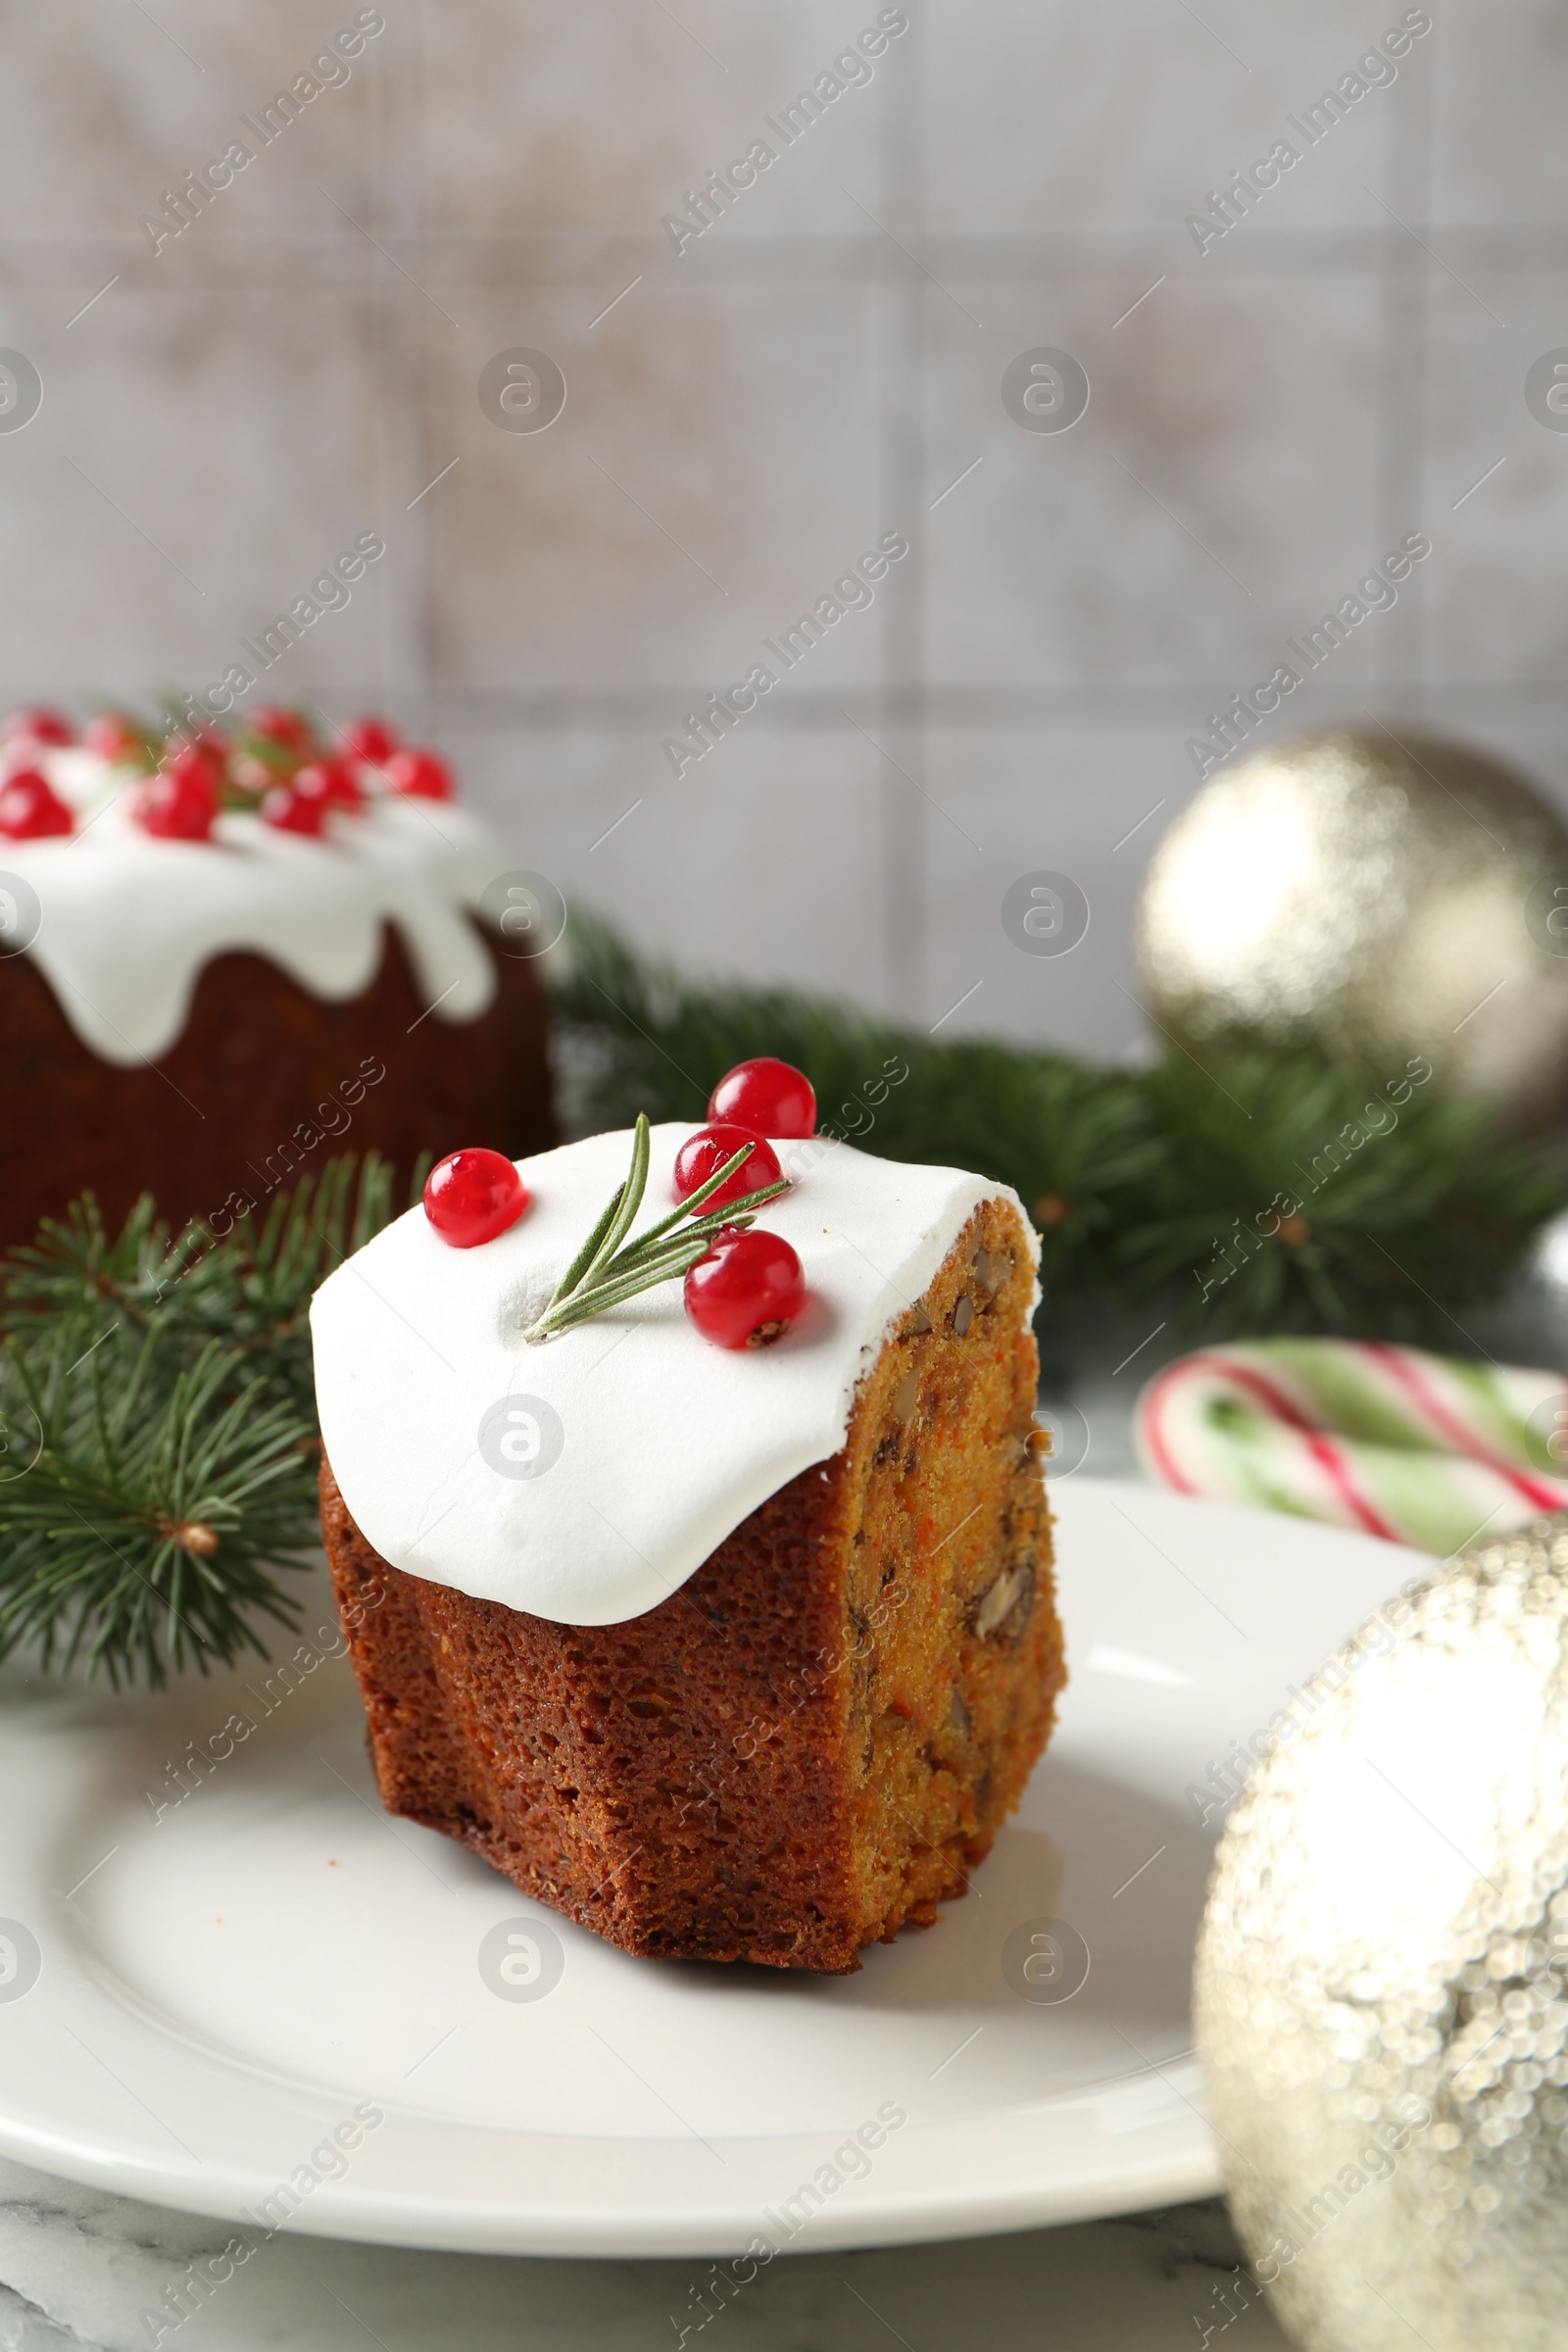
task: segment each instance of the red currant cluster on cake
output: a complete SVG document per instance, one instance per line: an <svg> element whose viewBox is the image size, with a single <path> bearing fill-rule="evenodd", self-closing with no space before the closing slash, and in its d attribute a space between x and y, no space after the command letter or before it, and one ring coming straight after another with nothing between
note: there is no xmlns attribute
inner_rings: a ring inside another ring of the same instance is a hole
<svg viewBox="0 0 1568 2352"><path fill-rule="evenodd" d="M20 840L69 835L75 829L73 812L44 769L51 754L78 749L102 761L127 789L132 819L148 834L167 840L206 842L220 811L248 812L281 831L320 839L334 816L354 816L378 797L449 800L454 792L451 770L434 751L402 745L385 720L368 715L330 732L300 710L266 705L246 713L231 732L184 719L161 729L115 710L90 719L78 738L62 714L40 707L16 710L0 726L0 835Z"/></svg>
<svg viewBox="0 0 1568 2352"><path fill-rule="evenodd" d="M780 1060L761 1056L736 1066L717 1084L709 1102L709 1122L684 1144L674 1165L677 1195L687 1199L745 1143L753 1147L750 1157L710 1200L711 1207L730 1206L747 1193L781 1179L781 1168L771 1141L810 1137L816 1126L815 1093L804 1073ZM684 1279L684 1309L698 1330L711 1343L730 1348L767 1346L785 1335L805 1307L806 1286L800 1256L784 1237L753 1227L739 1232L722 1228L709 1251L688 1269Z"/></svg>
<svg viewBox="0 0 1568 2352"><path fill-rule="evenodd" d="M614 1228L628 1190L616 1194L557 1297L561 1323L594 1312L592 1290L583 1295L583 1312L573 1313L572 1282L591 1280L604 1259L603 1304L612 1304L682 1270L660 1251L679 1253L682 1211L703 1209L706 1246L684 1265L684 1309L696 1329L713 1344L733 1348L765 1347L782 1338L800 1316L807 1297L801 1257L785 1238L745 1223L726 1224L723 1212L787 1189L773 1142L809 1137L815 1131L815 1092L802 1071L766 1056L739 1064L719 1082L709 1102L709 1121L682 1144L674 1168L675 1212L628 1247L623 1259L611 1254L631 1222L641 1192L640 1180L617 1233ZM454 1248L476 1248L510 1230L530 1206L532 1199L513 1161L488 1149L465 1149L446 1157L432 1171L422 1195L425 1214L440 1237ZM638 1123L646 1172L646 1120ZM549 1309L535 1330L548 1337Z"/></svg>

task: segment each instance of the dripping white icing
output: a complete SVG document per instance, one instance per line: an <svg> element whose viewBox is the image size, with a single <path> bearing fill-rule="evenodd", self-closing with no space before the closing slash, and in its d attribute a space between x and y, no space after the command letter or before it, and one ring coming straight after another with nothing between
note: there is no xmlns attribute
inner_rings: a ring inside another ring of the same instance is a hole
<svg viewBox="0 0 1568 2352"><path fill-rule="evenodd" d="M313 840L281 832L250 814L221 814L207 844L153 839L131 820L123 794L105 790L106 765L80 752L60 752L43 761L55 788L77 811L76 835L32 841L0 840L0 866L28 882L42 908L41 927L28 950L80 1042L104 1060L128 1067L166 1053L182 1031L202 966L231 950L260 953L317 997L337 1003L362 993L380 967L385 925L394 924L408 949L417 986L439 1020L465 1022L486 1011L496 992L495 968L466 912L505 863L504 854L480 821L455 804L382 797L355 817L334 820L328 839Z"/></svg>
<svg viewBox="0 0 1568 2352"><path fill-rule="evenodd" d="M387 1561L415 1575L558 1622L596 1625L631 1620L666 1599L745 1517L800 1471L836 1453L846 1437L855 1391L897 1317L924 1292L978 1203L1016 1195L996 1182L951 1169L890 1162L848 1148L778 1147L804 1168L797 1184L761 1213L800 1251L811 1299L806 1317L780 1344L755 1352L710 1347L685 1318L679 1282L667 1283L539 1347L520 1339L628 1166L628 1133L595 1137L517 1163L534 1201L519 1223L495 1242L467 1250L451 1249L416 1208L336 1270L317 1294L312 1316L318 1396L325 1449L355 1522ZM508 1398L543 1401L545 1415L521 1404L513 1449L524 1458L554 1415L560 1454L531 1476L503 1475L480 1450L480 1424ZM693 1129L673 1122L654 1128L645 1225L671 1201L674 1153Z"/></svg>

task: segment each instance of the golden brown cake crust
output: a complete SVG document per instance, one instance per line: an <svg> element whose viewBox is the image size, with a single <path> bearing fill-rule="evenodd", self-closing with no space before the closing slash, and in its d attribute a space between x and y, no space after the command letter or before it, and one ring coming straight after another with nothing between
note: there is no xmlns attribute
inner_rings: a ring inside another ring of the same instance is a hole
<svg viewBox="0 0 1568 2352"><path fill-rule="evenodd" d="M977 1210L923 1299L903 1316L859 1389L843 1451L797 1476L742 1523L667 1602L626 1623L586 1629L551 1623L392 1569L358 1531L326 1463L321 1477L324 1537L368 1716L372 1761L387 1809L452 1834L531 1894L632 1952L848 1972L864 1943L932 1920L989 1849L1047 1740L1065 1673L1052 1576L1051 1529L1032 1424L1037 1353L1025 1321L1034 1244L1011 1204L993 1200Z"/></svg>

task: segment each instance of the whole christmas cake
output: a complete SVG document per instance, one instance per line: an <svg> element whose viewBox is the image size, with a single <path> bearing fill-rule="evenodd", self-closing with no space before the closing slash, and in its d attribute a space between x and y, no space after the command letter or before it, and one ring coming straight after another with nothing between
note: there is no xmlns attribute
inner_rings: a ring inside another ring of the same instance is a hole
<svg viewBox="0 0 1568 2352"><path fill-rule="evenodd" d="M705 1129L672 1124L594 1137L521 1162L463 1152L434 1171L424 1200L339 1268L317 1294L312 1317L323 1451L323 1527L386 1806L460 1839L539 1899L633 1952L848 1972L861 1949L963 1891L1046 1745L1064 1670L1036 1424L1036 1239L1011 1190L952 1169L892 1163L811 1135L809 1088L784 1065L753 1063L723 1082Z"/></svg>
<svg viewBox="0 0 1568 2352"><path fill-rule="evenodd" d="M480 898L507 860L485 827L453 801L450 772L434 753L399 747L382 721L360 720L327 745L299 712L259 709L230 736L188 723L164 734L115 714L92 720L81 741L54 712L14 713L0 744L0 1042L9 1145L0 1160L0 1247L23 1240L86 1188L116 1224L145 1190L175 1225L196 1217L220 1237L278 1188L314 1171L335 1149L379 1150L407 1174L422 1152L440 1153L476 1135L514 1153L552 1141L541 997L530 967L475 918Z"/></svg>

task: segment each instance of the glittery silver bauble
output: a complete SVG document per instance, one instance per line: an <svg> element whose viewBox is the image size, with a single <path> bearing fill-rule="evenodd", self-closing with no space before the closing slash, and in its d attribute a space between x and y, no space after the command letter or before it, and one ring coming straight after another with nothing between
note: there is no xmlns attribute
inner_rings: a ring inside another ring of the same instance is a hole
<svg viewBox="0 0 1568 2352"><path fill-rule="evenodd" d="M1300 1691L1283 1691L1264 1761L1239 1802L1221 1843L1199 1948L1195 2008L1208 2099L1238 2230L1285 2327L1308 2352L1561 2352L1568 2330L1568 1513L1474 1549L1389 1604Z"/></svg>
<svg viewBox="0 0 1568 2352"><path fill-rule="evenodd" d="M1426 1056L1445 1092L1487 1101L1514 1125L1544 1121L1568 1100L1568 832L1523 781L1489 759L1441 740L1375 731L1341 731L1273 745L1211 776L1163 840L1148 877L1141 913L1139 957L1146 1001L1157 1023L1195 1049L1250 1044L1275 1051L1313 1047L1381 1080L1403 1075L1408 1058Z"/></svg>

